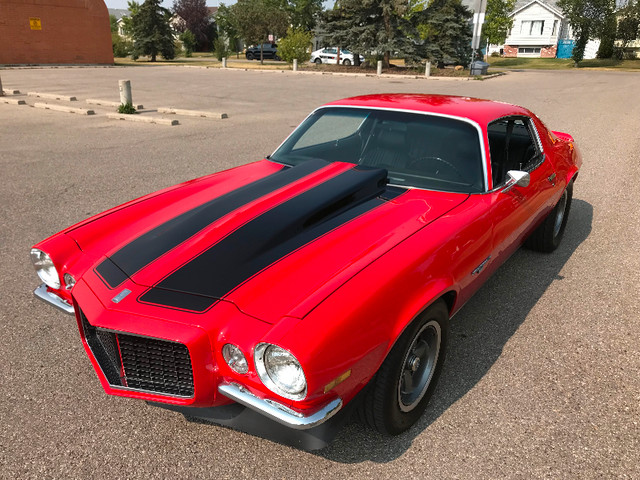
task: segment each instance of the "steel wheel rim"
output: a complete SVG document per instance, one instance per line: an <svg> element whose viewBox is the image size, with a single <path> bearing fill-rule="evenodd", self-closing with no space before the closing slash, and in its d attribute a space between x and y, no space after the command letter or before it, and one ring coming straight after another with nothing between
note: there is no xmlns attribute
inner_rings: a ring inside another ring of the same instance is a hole
<svg viewBox="0 0 640 480"><path fill-rule="evenodd" d="M565 189L558 203L556 217L554 225L553 236L557 237L561 229L565 214L566 205L567 201L567 193Z"/></svg>
<svg viewBox="0 0 640 480"><path fill-rule="evenodd" d="M434 319L424 324L414 337L403 359L397 391L397 399L400 410L404 412L408 412L414 409L424 397L435 371L441 342L441 327Z"/></svg>

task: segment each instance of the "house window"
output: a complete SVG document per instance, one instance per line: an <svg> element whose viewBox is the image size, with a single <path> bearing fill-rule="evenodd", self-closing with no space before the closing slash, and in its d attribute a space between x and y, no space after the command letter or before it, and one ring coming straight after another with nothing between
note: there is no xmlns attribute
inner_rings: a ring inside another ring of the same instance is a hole
<svg viewBox="0 0 640 480"><path fill-rule="evenodd" d="M524 36L537 36L543 34L544 26L544 20L540 20L534 21L525 20L522 21L520 34Z"/></svg>
<svg viewBox="0 0 640 480"><path fill-rule="evenodd" d="M558 19L554 20L552 32L552 36L555 36L557 34L558 20L556 20Z"/></svg>
<svg viewBox="0 0 640 480"><path fill-rule="evenodd" d="M538 47L519 47L518 49L518 53L521 54L540 54L542 48Z"/></svg>

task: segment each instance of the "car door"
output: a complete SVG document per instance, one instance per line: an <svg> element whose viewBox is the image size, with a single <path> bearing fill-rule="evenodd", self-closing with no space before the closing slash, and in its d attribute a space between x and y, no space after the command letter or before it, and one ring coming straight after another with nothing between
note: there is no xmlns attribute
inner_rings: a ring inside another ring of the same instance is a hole
<svg viewBox="0 0 640 480"><path fill-rule="evenodd" d="M545 154L537 130L531 118L524 116L515 116L500 119L490 124L487 129L491 159L491 172L494 188L488 193L492 220L493 249L491 262L494 270L518 248L539 222L551 209L556 187L556 174L552 164ZM530 179L528 186L507 185L509 170L523 171L529 173Z"/></svg>

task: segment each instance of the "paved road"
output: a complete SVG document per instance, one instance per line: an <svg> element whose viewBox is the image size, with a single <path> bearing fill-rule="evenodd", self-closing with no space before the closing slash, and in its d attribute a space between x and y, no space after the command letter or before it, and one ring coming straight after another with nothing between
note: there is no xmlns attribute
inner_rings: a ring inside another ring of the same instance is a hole
<svg viewBox="0 0 640 480"><path fill-rule="evenodd" d="M117 79L131 78L135 102L152 109L167 106L225 111L228 120L181 119L182 126L170 127L129 123L0 104L0 263L0 419L0 477L7 478L256 478L532 478L640 478L640 295L640 208L639 74L579 71L514 73L485 82L400 80L157 67L0 70L4 88L63 93L84 98L118 99ZM75 320L35 300L30 293L38 282L28 260L28 248L34 243L87 216L159 188L258 158L271 152L308 111L325 101L361 93L393 91L432 92L476 96L524 104L538 113L551 128L573 133L582 149L585 163L574 191L575 198L563 245L550 256L519 250L453 320L451 347L438 389L427 414L409 432L396 438L384 438L356 424L348 426L329 449L308 454L228 429L186 422L180 415L150 407L138 401L105 396L80 344Z"/></svg>

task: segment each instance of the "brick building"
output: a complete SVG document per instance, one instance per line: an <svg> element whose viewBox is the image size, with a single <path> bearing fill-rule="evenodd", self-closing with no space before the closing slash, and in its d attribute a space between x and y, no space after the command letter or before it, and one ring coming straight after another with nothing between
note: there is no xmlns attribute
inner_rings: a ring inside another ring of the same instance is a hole
<svg viewBox="0 0 640 480"><path fill-rule="evenodd" d="M104 0L0 0L0 64L113 64L113 58L109 16Z"/></svg>

